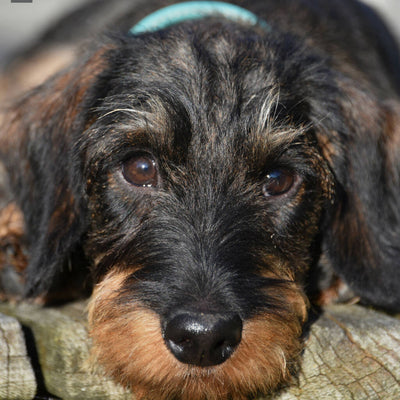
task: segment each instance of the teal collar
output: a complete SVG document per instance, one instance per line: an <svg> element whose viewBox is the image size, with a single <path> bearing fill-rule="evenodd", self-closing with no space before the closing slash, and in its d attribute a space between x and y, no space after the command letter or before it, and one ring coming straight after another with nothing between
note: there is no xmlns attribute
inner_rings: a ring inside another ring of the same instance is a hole
<svg viewBox="0 0 400 400"><path fill-rule="evenodd" d="M149 15L137 23L129 32L134 35L146 32L152 32L189 20L202 19L200 18L221 16L233 21L259 26L266 30L270 30L270 26L263 20L258 17L253 13L245 9L235 5L227 3L215 1L190 1L176 4L162 8Z"/></svg>

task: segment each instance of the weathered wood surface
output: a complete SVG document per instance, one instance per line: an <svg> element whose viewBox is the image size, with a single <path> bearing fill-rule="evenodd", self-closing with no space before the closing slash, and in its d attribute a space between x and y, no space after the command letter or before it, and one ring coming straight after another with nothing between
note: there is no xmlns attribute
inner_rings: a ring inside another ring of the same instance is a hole
<svg viewBox="0 0 400 400"><path fill-rule="evenodd" d="M0 399L8 400L27 399L32 399L36 391L36 382L34 372L30 363L30 360L27 354L23 332L20 323L15 319L6 315L0 314Z"/></svg>
<svg viewBox="0 0 400 400"><path fill-rule="evenodd" d="M303 367L297 384L279 394L269 397L268 400L313 400L317 399L400 400L400 320L359 306L334 306L328 308L324 314L312 327L303 358ZM16 317L33 331L45 385L48 392L65 400L111 399L116 400L131 399L131 395L105 377L91 374L87 368L90 343L87 335L84 303L75 303L61 308L45 308L24 304L17 306L0 304L0 311ZM16 370L13 377L8 377L6 381L11 385L16 381L21 381L21 386L28 380ZM4 334L0 338L0 350L9 343L10 337ZM30 394L17 399L31 399ZM0 399L9 399L0 394ZM15 371L8 366L8 371Z"/></svg>
<svg viewBox="0 0 400 400"><path fill-rule="evenodd" d="M335 306L327 309L325 313L312 328L311 333L303 359L303 370L299 378L299 387L292 387L287 393L280 395L279 400L319 400L323 399L336 400L400 400L400 320L357 306Z"/></svg>
<svg viewBox="0 0 400 400"><path fill-rule="evenodd" d="M35 340L45 386L48 392L64 400L107 400L127 400L132 398L123 389L114 384L111 380L92 374L88 367L88 359L90 342L87 335L85 311L85 303L75 303L64 307L56 308L46 308L25 304L15 306L0 304L0 311L17 317L21 322L32 330Z"/></svg>

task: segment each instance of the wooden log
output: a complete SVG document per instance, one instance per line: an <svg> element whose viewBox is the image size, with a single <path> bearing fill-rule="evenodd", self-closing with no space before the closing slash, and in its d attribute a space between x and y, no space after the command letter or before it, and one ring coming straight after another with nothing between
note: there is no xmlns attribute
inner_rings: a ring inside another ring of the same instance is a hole
<svg viewBox="0 0 400 400"><path fill-rule="evenodd" d="M64 400L131 400L132 396L123 389L105 377L91 373L88 363L90 343L87 333L85 309L85 302L70 304L66 306L57 308L43 308L38 306L26 304L14 305L0 305L0 311L5 312L17 317L21 322L32 330L35 340L45 387L48 392Z"/></svg>
<svg viewBox="0 0 400 400"><path fill-rule="evenodd" d="M278 397L271 397L271 399L288 400L314 400L318 399L341 400L353 399L358 400L400 400L400 320L359 306L335 306L327 308L324 314L311 328L311 332L303 358L303 367L299 377L299 385L292 387Z"/></svg>
<svg viewBox="0 0 400 400"><path fill-rule="evenodd" d="M0 314L0 400L31 400L35 395L37 386L34 372L27 354L24 337L21 325L16 319L6 315Z"/></svg>

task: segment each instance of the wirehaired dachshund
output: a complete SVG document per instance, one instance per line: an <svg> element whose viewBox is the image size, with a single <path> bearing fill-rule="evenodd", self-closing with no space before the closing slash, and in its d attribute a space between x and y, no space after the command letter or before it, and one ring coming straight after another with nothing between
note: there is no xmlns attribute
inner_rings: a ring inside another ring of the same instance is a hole
<svg viewBox="0 0 400 400"><path fill-rule="evenodd" d="M4 169L3 206L0 216L1 289L3 298L31 298L45 302L71 298L90 292L89 321L94 357L115 380L132 389L138 399L235 400L268 393L291 381L298 371L310 309L332 302L352 299L384 309L400 311L400 59L396 43L379 18L368 7L355 0L239 0L232 3L202 2L141 1L129 2L129 8L100 27L93 27L92 35L73 63L13 102L1 115L0 158ZM108 2L100 1L84 8L104 15ZM128 5L126 0L118 0L112 5Z"/></svg>

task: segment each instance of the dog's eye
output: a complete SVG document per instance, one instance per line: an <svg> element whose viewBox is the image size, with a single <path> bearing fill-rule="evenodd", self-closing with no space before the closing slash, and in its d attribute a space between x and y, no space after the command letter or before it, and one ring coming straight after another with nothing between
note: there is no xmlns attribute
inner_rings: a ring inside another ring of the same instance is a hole
<svg viewBox="0 0 400 400"><path fill-rule="evenodd" d="M290 190L294 185L296 181L296 175L294 172L287 169L279 169L271 171L267 174L267 179L263 186L263 194L268 197L271 196L277 196L282 195L290 191Z"/></svg>
<svg viewBox="0 0 400 400"><path fill-rule="evenodd" d="M124 162L122 169L122 173L126 181L136 186L145 187L155 187L158 182L158 172L156 164L154 160L148 155L141 154L132 157Z"/></svg>

